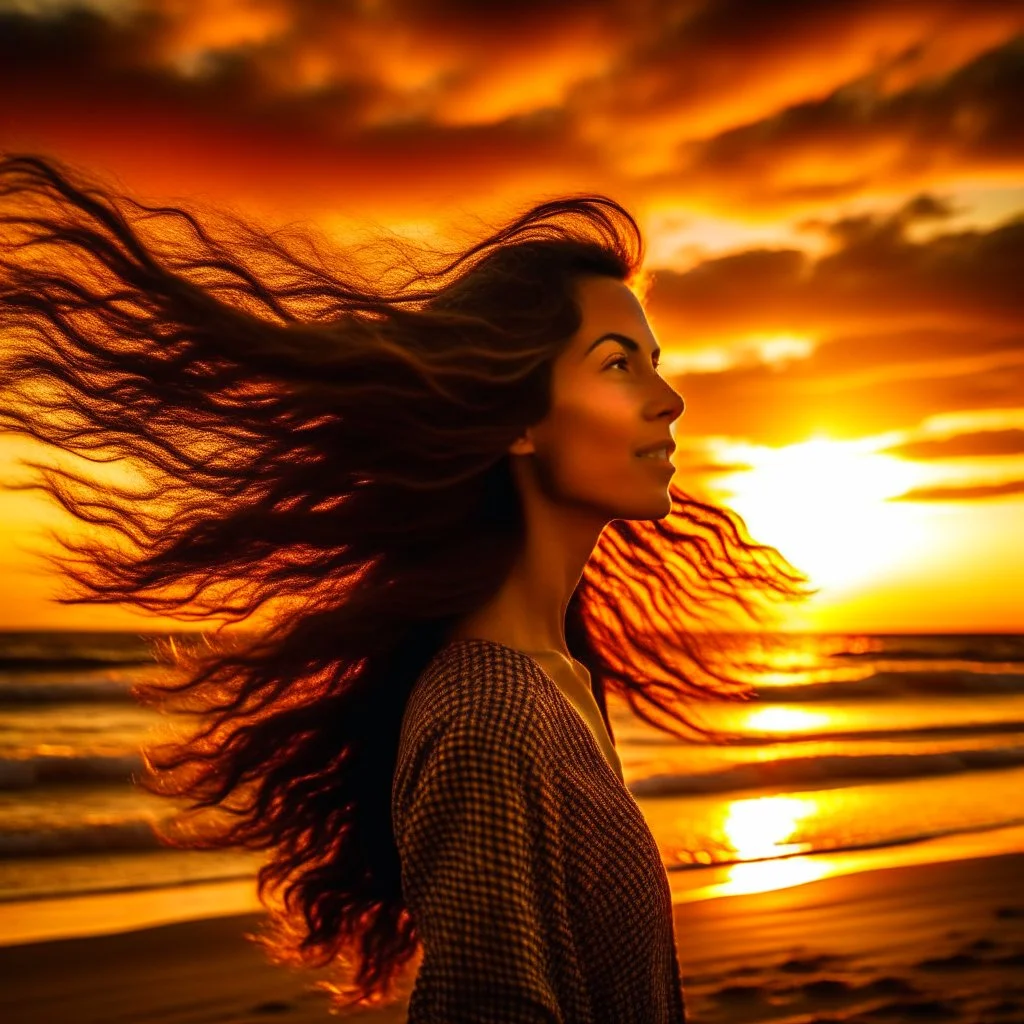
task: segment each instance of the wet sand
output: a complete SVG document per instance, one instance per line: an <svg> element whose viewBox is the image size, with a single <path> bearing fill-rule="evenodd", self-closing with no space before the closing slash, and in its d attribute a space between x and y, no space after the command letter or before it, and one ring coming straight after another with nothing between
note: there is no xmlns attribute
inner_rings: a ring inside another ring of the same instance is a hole
<svg viewBox="0 0 1024 1024"><path fill-rule="evenodd" d="M677 904L675 924L690 1016L694 1024L811 1024L932 1020L981 1024L1024 1024L1024 854L1017 853L859 872L762 894L734 896ZM254 1024L261 1021L308 1022L333 1020L325 994L311 987L322 972L295 972L269 964L261 948L241 937L259 922L259 914L247 913L185 921L119 933L0 946L0 1019L9 1024ZM348 1013L352 1020L403 1021L411 978L404 983L405 998L387 1008Z"/></svg>

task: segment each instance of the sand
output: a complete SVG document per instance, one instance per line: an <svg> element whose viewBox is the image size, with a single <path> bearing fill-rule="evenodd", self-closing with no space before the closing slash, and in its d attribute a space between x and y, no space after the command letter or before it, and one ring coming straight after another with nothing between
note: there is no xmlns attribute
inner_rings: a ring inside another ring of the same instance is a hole
<svg viewBox="0 0 1024 1024"><path fill-rule="evenodd" d="M948 1021L969 1024L1024 1024L1024 854L1017 853L860 872L766 893L680 903L676 907L676 929L690 1015L694 1024L852 1022ZM37 942L0 948L0 1019L8 1024L145 1024L230 1024L268 1021L307 1022L332 1020L324 993L309 989L314 976L269 965L261 949L240 937L259 920L250 913L175 923L115 934ZM401 1002L389 1008L348 1014L352 1020L405 1021L405 1005Z"/></svg>

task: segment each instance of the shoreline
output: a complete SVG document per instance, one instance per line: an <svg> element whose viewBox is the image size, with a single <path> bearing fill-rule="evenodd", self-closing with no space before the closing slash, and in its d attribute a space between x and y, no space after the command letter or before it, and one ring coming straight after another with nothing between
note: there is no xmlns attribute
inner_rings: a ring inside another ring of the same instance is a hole
<svg viewBox="0 0 1024 1024"><path fill-rule="evenodd" d="M967 1024L1024 1021L1024 851L850 873L773 891L677 903L674 907L676 936L690 1016L704 1024L747 1024L762 1020L791 1024L817 1019L832 1021L939 1019ZM326 995L312 986L326 972L294 971L269 964L262 949L242 936L257 925L262 915L242 912L103 935L0 947L0 1018L11 1024L48 1024L61 1019L82 1024L149 1021L179 1024L216 1020L225 1024L248 1024L269 1014L296 1024L332 1019ZM398 987L404 996L391 1006L341 1014L352 1019L373 1018L380 1022L403 1022L413 977Z"/></svg>
<svg viewBox="0 0 1024 1024"><path fill-rule="evenodd" d="M254 876L214 881L200 881L162 888L141 888L0 902L0 949L23 944L110 935L163 925L264 912L256 897ZM667 871L674 904L685 904L793 888L826 879L905 866L952 862L1024 851L1024 825L979 832L938 838L902 845Z"/></svg>

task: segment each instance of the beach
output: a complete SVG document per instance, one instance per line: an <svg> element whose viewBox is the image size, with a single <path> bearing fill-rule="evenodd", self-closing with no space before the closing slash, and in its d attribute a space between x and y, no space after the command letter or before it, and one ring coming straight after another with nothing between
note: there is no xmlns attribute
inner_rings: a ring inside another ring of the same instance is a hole
<svg viewBox="0 0 1024 1024"><path fill-rule="evenodd" d="M691 1022L810 1024L936 1020L979 1024L1024 1021L1024 636L1019 635L824 635L787 636L752 702L719 709L740 743L684 744L635 717L620 701L609 705L626 783L651 828L667 869L675 910L675 928ZM327 994L314 986L328 973L277 968L245 933L255 931L263 915L255 895L256 851L172 849L158 843L152 828L170 809L131 781L142 769L138 751L154 721L152 712L132 703L128 686L153 669L148 648L132 633L0 633L0 1020L7 1024L189 1024L332 1020ZM352 1018L403 1021L418 962L414 959L393 1006L347 1013Z"/></svg>
<svg viewBox="0 0 1024 1024"><path fill-rule="evenodd" d="M856 872L768 892L677 902L675 928L690 1017L697 1024L732 1024L936 1020L974 1024L1024 1022L1024 852ZM11 945L0 948L0 1018L8 1024L142 1024L243 1024L268 1020L310 1023L332 1019L325 994L311 987L322 972L296 972L267 963L261 948L241 937L260 920L256 913L212 917L111 934ZM352 1020L403 1021L412 978L403 985L404 997L389 1007L347 1013Z"/></svg>
<svg viewBox="0 0 1024 1024"><path fill-rule="evenodd" d="M1000 1021L1024 1022L1024 854L1007 854L959 861L922 864L845 875L769 893L723 898L684 905L676 919L677 939L684 968L688 1003L695 1021L711 1024L770 1021L780 1023L939 1020L977 1024Z"/></svg>

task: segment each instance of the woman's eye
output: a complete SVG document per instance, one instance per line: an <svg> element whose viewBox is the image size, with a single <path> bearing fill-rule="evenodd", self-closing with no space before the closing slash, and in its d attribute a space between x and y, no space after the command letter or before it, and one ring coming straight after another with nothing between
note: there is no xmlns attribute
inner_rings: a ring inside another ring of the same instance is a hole
<svg viewBox="0 0 1024 1024"><path fill-rule="evenodd" d="M607 364L605 369L611 368L620 365L628 369L629 364L628 357L622 355ZM657 374L659 371L660 363L653 363L653 369Z"/></svg>

